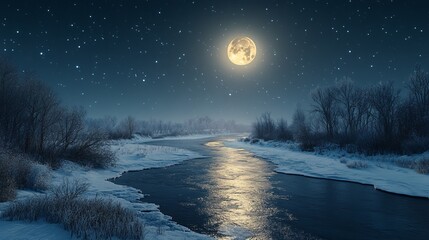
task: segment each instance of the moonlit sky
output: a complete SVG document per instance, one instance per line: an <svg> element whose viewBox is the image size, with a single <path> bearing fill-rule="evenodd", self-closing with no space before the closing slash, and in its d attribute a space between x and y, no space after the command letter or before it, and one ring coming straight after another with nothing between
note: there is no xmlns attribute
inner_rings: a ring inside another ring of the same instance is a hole
<svg viewBox="0 0 429 240"><path fill-rule="evenodd" d="M317 86L331 85L343 77L349 77L362 86L375 84L381 81L393 81L397 87L403 88L415 65L420 63L424 69L429 69L429 1L370 0L364 1L351 0L251 1L167 1L159 0L137 1L38 1L2 0L0 11L0 57L8 60L21 71L35 72L38 78L52 87L66 105L83 105L91 117L132 115L143 120L151 118L177 121L205 115L218 119L234 119L240 122L248 123L263 112L269 111L276 117L290 118L297 104L304 106L308 104L310 91ZM256 59L246 67L235 66L227 59L226 48L230 40L237 36L248 36L254 40L258 49Z"/></svg>

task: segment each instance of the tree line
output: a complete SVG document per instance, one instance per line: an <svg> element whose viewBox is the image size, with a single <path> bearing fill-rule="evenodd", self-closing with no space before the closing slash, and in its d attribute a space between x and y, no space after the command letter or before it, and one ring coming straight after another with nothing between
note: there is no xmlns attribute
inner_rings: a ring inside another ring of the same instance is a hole
<svg viewBox="0 0 429 240"><path fill-rule="evenodd" d="M4 61L0 61L0 144L3 149L13 149L37 157L42 161L54 165L58 164L60 158L65 158L96 167L103 167L113 162L113 156L109 150L104 147L104 143L107 138L100 132L90 128L85 124L86 114L82 107L69 107L63 106L54 91L41 81L37 80L33 75L20 75L13 66Z"/></svg>
<svg viewBox="0 0 429 240"><path fill-rule="evenodd" d="M393 152L405 154L423 152L429 149L429 74L417 66L407 82L406 91L402 92L394 87L392 82L382 82L370 87L359 87L351 79L343 79L333 86L323 88L319 87L311 92L311 104L308 112L298 107L293 116L292 123L289 127L284 120L275 121L268 112L264 114L253 124L253 137L269 140L294 140L300 143L303 149L310 150L317 146L334 143L351 151L358 151L368 153L380 153Z"/></svg>
<svg viewBox="0 0 429 240"><path fill-rule="evenodd" d="M178 122L165 121L152 119L153 120L139 120L131 116L126 117L120 120L115 117L109 116L99 118L89 119L88 124L91 128L95 128L107 135L109 139L127 139L132 138L134 134L147 137L158 138L170 136L175 136L197 134L205 134L228 133L248 131L249 127L244 125L239 124L232 120L215 120L207 116L203 117L192 118L180 123Z"/></svg>
<svg viewBox="0 0 429 240"><path fill-rule="evenodd" d="M0 149L11 149L34 156L43 162L54 166L60 164L59 159L68 159L86 165L97 167L105 167L114 162L114 155L105 144L107 140L116 139L130 139L135 134L151 137L158 137L197 134L207 134L231 132L241 132L248 129L247 126L238 124L234 121L214 120L208 117L193 118L180 123L174 123L169 121L153 120L138 120L131 116L119 120L114 117L108 116L101 118L87 118L85 110L81 107L68 107L61 104L60 99L51 88L30 74L19 74L17 70L6 61L0 59Z"/></svg>

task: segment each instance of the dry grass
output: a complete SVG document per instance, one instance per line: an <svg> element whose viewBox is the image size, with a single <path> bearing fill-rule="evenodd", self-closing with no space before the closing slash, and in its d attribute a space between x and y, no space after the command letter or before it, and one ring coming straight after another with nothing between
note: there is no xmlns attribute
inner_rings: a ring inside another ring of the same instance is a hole
<svg viewBox="0 0 429 240"><path fill-rule="evenodd" d="M48 183L50 176L50 169L46 166L35 162L30 159L30 157L25 155L7 152L2 152L0 155L0 202L10 200L14 198L16 194L16 189L20 189L45 190L48 188Z"/></svg>
<svg viewBox="0 0 429 240"><path fill-rule="evenodd" d="M72 183L66 182L53 190L52 194L28 199L23 201L15 202L3 213L2 217L9 220L18 220L33 221L44 220L50 223L62 224L66 230L70 231L75 237L86 239L109 239L113 238L126 239L144 239L144 226L135 213L128 209L124 208L118 203L96 197L91 199L83 198L80 196L87 188L87 184L76 181Z"/></svg>
<svg viewBox="0 0 429 240"><path fill-rule="evenodd" d="M417 157L414 159L397 159L395 162L395 164L401 167L406 168L412 169L421 174L429 174L429 158L427 157Z"/></svg>

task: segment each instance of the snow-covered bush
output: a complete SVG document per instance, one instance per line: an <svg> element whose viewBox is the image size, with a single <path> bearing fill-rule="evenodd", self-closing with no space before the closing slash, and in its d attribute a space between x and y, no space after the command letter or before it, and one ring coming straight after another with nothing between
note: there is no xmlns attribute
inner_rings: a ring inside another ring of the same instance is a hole
<svg viewBox="0 0 429 240"><path fill-rule="evenodd" d="M424 154L418 155L402 156L397 159L394 160L394 163L399 166L405 168L413 169L414 170L418 173L425 174L429 174L429 152L425 152Z"/></svg>
<svg viewBox="0 0 429 240"><path fill-rule="evenodd" d="M105 143L106 139L106 135L96 130L91 130L82 136L82 140L77 143L69 148L64 155L66 159L77 163L81 165L86 166L97 168L106 168L113 165L116 159L114 154L108 147Z"/></svg>
<svg viewBox="0 0 429 240"><path fill-rule="evenodd" d="M357 169L364 169L368 168L368 164L366 162L362 161L348 161L346 164L346 165L348 168Z"/></svg>
<svg viewBox="0 0 429 240"><path fill-rule="evenodd" d="M0 202L7 201L14 198L16 194L16 184L14 179L9 170L10 170L10 162L4 161L0 157Z"/></svg>
<svg viewBox="0 0 429 240"><path fill-rule="evenodd" d="M55 198L67 200L72 200L77 198L83 194L88 190L89 184L82 181L78 179L71 182L67 179L65 179L60 186L54 187L52 190L52 194Z"/></svg>
<svg viewBox="0 0 429 240"><path fill-rule="evenodd" d="M340 163L345 164L348 168L355 169L365 169L369 167L369 166L365 161L353 160L349 160L343 157L340 158Z"/></svg>
<svg viewBox="0 0 429 240"><path fill-rule="evenodd" d="M22 201L14 202L3 212L2 217L8 220L16 220L33 221L44 220L50 223L62 224L66 230L70 231L75 237L86 239L110 239L114 238L125 239L144 239L144 225L135 213L128 209L122 207L119 203L97 197L89 199L81 196L87 185L81 182L65 183L54 189L52 194L30 198Z"/></svg>
<svg viewBox="0 0 429 240"><path fill-rule="evenodd" d="M30 188L28 184L31 168L33 164L29 158L21 155L10 153L3 157L6 157L2 160L5 161L10 161L10 166L9 164L10 169L9 170L18 188Z"/></svg>
<svg viewBox="0 0 429 240"><path fill-rule="evenodd" d="M49 185L48 180L51 176L50 174L51 174L49 167L45 165L38 163L35 162L31 164L31 166L28 177L27 178L27 187L31 188L32 189L43 190L47 189Z"/></svg>
<svg viewBox="0 0 429 240"><path fill-rule="evenodd" d="M330 143L325 143L318 146L314 147L314 151L318 154L325 155L330 154L334 152L341 152L342 150L338 144Z"/></svg>
<svg viewBox="0 0 429 240"><path fill-rule="evenodd" d="M19 188L23 188L35 190L43 190L47 189L50 176L50 169L46 166L32 161L30 157L22 154L18 154L9 152L2 152L0 155L0 201L4 201L9 200L14 198L16 189Z"/></svg>
<svg viewBox="0 0 429 240"><path fill-rule="evenodd" d="M345 164L347 164L347 160L343 157L341 158L340 159L340 163Z"/></svg>
<svg viewBox="0 0 429 240"><path fill-rule="evenodd" d="M424 159L422 160L421 160L416 163L416 167L415 168L418 173L425 174L429 174L429 159Z"/></svg>

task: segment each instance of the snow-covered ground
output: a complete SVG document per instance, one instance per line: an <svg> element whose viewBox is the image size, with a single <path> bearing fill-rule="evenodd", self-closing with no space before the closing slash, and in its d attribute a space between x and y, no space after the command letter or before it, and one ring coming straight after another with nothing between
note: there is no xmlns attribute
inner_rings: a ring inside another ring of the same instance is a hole
<svg viewBox="0 0 429 240"><path fill-rule="evenodd" d="M118 160L116 166L109 169L99 170L82 167L71 162L67 162L59 169L52 172L52 183L59 184L65 180L80 179L90 184L89 191L85 194L86 198L95 196L108 198L121 202L123 206L136 210L145 223L146 239L210 239L210 237L193 232L185 227L179 225L160 212L157 205L139 201L145 196L138 190L127 186L117 185L106 180L119 176L124 172L128 171L173 165L185 160L201 157L198 153L170 147L147 145L143 143L154 141L154 139L138 137L131 140L112 141L111 146L112 150L117 154ZM278 172L330 179L349 181L372 185L376 188L390 192L429 198L429 175L419 174L412 169L402 168L391 162L393 158L398 158L402 161L412 160L413 156L383 156L367 157L352 155L339 151L331 151L320 154L301 152L292 144L282 144L273 142L252 144L232 140L224 142L226 146L245 149L276 164ZM0 239L72 239L69 232L65 231L61 225L48 223L41 221L31 223L18 221L6 221L0 220ZM19 190L17 199L24 199L40 193ZM175 137L164 139L193 139L210 137L210 135ZM9 203L0 203L0 212L6 208ZM362 168L356 169L349 166L357 163Z"/></svg>
<svg viewBox="0 0 429 240"><path fill-rule="evenodd" d="M69 180L78 179L84 181L90 184L89 189L84 197L91 197L95 196L109 198L122 203L123 206L136 210L139 214L145 224L145 239L211 239L210 237L190 231L190 230L172 221L170 217L165 215L160 212L157 205L149 203L142 202L138 199L144 198L143 194L136 189L126 186L117 185L106 180L112 178L119 177L123 172L137 170L173 165L185 160L203 157L197 153L187 150L170 147L146 145L141 143L152 141L152 139L144 138L137 138L130 140L124 140L112 141L111 146L112 150L116 153L118 160L115 167L103 170L97 170L89 168L85 168L71 162L66 161L60 169L53 171L52 176L52 183L59 184L68 178ZM61 225L46 223L42 221L32 223L16 221L8 221L0 220L0 239L72 239L69 232L65 231ZM23 199L39 193L19 190L17 199ZM199 135L197 136L190 136L170 138L168 139L193 139L210 137L207 135ZM7 207L9 203L0 203L0 212Z"/></svg>
<svg viewBox="0 0 429 240"><path fill-rule="evenodd" d="M289 174L294 174L313 177L340 180L372 185L377 189L383 190L389 192L414 196L429 198L429 174L419 174L415 170L401 167L398 166L392 162L392 158L397 158L402 161L411 161L415 158L420 156L381 156L367 157L356 155L347 154L340 151L331 151L330 153L318 154L306 152L301 152L292 145L270 142L252 144L235 140L225 142L226 146L245 149L256 155L272 162L277 166L276 171ZM427 157L428 153L422 156ZM359 168L352 168L355 166Z"/></svg>

